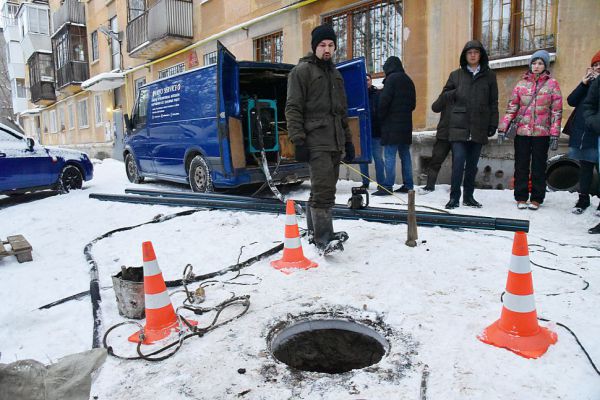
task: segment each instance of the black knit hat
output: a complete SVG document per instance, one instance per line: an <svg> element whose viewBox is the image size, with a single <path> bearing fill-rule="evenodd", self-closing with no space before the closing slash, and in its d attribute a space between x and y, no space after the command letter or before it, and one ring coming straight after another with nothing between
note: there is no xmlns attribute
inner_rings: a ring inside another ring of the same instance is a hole
<svg viewBox="0 0 600 400"><path fill-rule="evenodd" d="M324 24L314 28L310 35L312 36L311 43L311 47L314 54L316 52L316 48L321 41L326 40L332 40L337 49L337 37L333 29L330 25Z"/></svg>

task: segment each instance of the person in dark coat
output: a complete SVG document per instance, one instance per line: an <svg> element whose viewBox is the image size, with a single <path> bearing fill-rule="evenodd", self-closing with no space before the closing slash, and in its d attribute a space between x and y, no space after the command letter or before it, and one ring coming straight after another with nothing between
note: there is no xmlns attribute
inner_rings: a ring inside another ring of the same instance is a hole
<svg viewBox="0 0 600 400"><path fill-rule="evenodd" d="M384 167L382 155L382 149L380 144L381 130L377 112L380 90L372 85L372 78L371 74L367 73L366 76L369 100L371 129L371 146L372 154L375 165L377 183L379 184L383 183L384 176ZM362 188L368 188L370 183L369 168L369 164L361 163L360 165L360 169L362 176Z"/></svg>
<svg viewBox="0 0 600 400"><path fill-rule="evenodd" d="M563 131L569 135L569 157L579 161L580 166L579 171L579 197L572 211L574 214L582 214L590 205L590 191L593 175L594 167L598 168L598 140L600 132L594 132L585 129L585 121L583 115L583 108L579 107L585 98L592 82L595 79L600 75L600 51L594 55L591 61L591 67L587 69L586 73L582 80L579 84L568 97L567 101L570 106L575 108L573 112L573 117L569 118L568 122ZM597 210L600 212L600 203Z"/></svg>
<svg viewBox="0 0 600 400"><path fill-rule="evenodd" d="M343 78L332 62L333 54L336 48L336 35L332 27L324 24L317 27L311 32L311 46L313 53L301 59L298 65L293 68L288 77L287 95L285 113L290 140L295 146L295 157L297 161L309 163L311 190L308 202L307 217L308 229L318 250L326 253L335 249L343 250L342 242L349 236L344 232L334 233L332 223L332 208L335 203L335 196L340 164L345 152L344 162L349 163L354 159L355 153L347 117L347 101Z"/></svg>
<svg viewBox="0 0 600 400"><path fill-rule="evenodd" d="M435 186L440 169L451 149L451 145L448 139L449 133L448 129L449 115L447 109L452 102L450 92L441 93L431 107L433 112L437 113L441 113L439 122L437 126L436 135L436 139L432 151L432 155L427 170L427 180L426 185L421 189L423 193L428 193L435 190Z"/></svg>
<svg viewBox="0 0 600 400"><path fill-rule="evenodd" d="M498 87L495 73L489 68L487 52L479 41L473 40L466 43L460 55L460 68L450 73L448 80L442 91L451 104L449 108L448 132L452 150L452 173L450 199L446 205L447 210L458 207L461 194L461 182L464 186L463 205L478 208L483 206L474 199L475 179L477 171L477 165L483 145L487 144L488 138L495 134L498 124Z"/></svg>
<svg viewBox="0 0 600 400"><path fill-rule="evenodd" d="M414 84L410 77L405 73L401 60L395 56L390 56L383 65L385 75L384 84L380 97L378 113L381 125L381 144L384 149L384 161L385 175L383 188L376 191L372 195L387 195L391 193L395 182L396 152L400 157L402 168L403 186L395 191L405 193L414 188L412 172L412 162L410 152L410 146L412 142L412 113L416 106L416 93Z"/></svg>
<svg viewBox="0 0 600 400"><path fill-rule="evenodd" d="M596 136L600 136L600 78L596 78L592 83L588 91L588 93L581 107L583 108L583 115L585 122L585 127L586 131L593 132ZM600 234L600 223L588 230L589 234ZM600 153L600 137L598 140L599 151Z"/></svg>

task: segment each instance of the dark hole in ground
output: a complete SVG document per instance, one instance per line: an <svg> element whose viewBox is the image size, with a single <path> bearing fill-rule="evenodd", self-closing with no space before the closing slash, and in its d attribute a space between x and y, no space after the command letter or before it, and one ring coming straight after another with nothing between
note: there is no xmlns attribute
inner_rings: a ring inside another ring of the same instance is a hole
<svg viewBox="0 0 600 400"><path fill-rule="evenodd" d="M273 355L280 361L299 370L334 374L347 372L354 369L360 369L378 363L383 357L387 343L383 337L373 330L362 325L347 321L334 320L330 321L322 320L318 321L307 321L292 326L284 330L273 340L272 347Z"/></svg>

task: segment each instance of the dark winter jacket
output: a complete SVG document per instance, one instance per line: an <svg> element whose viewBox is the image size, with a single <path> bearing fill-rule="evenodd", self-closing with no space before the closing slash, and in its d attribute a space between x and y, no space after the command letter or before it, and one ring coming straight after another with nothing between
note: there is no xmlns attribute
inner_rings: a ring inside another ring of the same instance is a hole
<svg viewBox="0 0 600 400"><path fill-rule="evenodd" d="M313 55L301 58L298 65L292 69L288 77L287 96L285 112L290 140L296 145L305 144L309 150L334 151L344 151L345 142L351 142L351 134L347 119L347 100L342 76L332 62L323 62Z"/></svg>
<svg viewBox="0 0 600 400"><path fill-rule="evenodd" d="M570 120L568 128L569 138L569 147L580 149L594 148L598 146L598 136L600 132L588 132L585 128L585 122L583 112L583 107L580 107L586 96L592 83L584 84L581 81L579 84L568 97L567 101L570 106L575 108L573 111L574 116Z"/></svg>
<svg viewBox="0 0 600 400"><path fill-rule="evenodd" d="M378 113L381 124L381 145L404 144L412 144L412 112L416 106L416 96L415 87L410 77L405 73L399 57L391 56L385 63L383 68L386 76L384 80L384 87L380 95L379 108Z"/></svg>
<svg viewBox="0 0 600 400"><path fill-rule="evenodd" d="M433 102L431 107L433 112L437 113L441 113L439 122L437 126L436 137L437 140L448 140L449 134L449 117L450 113L448 111L453 101L448 99L448 92L445 93L441 93L438 98Z"/></svg>
<svg viewBox="0 0 600 400"><path fill-rule="evenodd" d="M582 104L586 130L596 135L600 135L600 78L596 78L592 83L587 95Z"/></svg>
<svg viewBox="0 0 600 400"><path fill-rule="evenodd" d="M371 123L371 136L374 138L381 138L381 128L378 113L379 100L380 94L380 90L372 86L368 89Z"/></svg>
<svg viewBox="0 0 600 400"><path fill-rule="evenodd" d="M471 141L482 144L488 144L488 132L495 131L498 125L498 87L495 73L489 67L488 55L479 41L470 41L465 46L460 57L460 68L451 73L442 93L451 105L448 110L449 114L449 141ZM481 55L480 62L480 70L474 77L467 67L466 51L474 48L479 49Z"/></svg>

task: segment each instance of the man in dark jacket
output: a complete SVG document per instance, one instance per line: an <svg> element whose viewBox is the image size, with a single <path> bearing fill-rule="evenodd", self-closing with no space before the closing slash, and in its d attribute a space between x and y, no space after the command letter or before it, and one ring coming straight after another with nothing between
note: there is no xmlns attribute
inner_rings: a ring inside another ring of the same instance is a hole
<svg viewBox="0 0 600 400"><path fill-rule="evenodd" d="M386 61L383 67L386 77L384 81L384 87L381 93L378 112L381 125L381 144L384 149L385 177L383 188L373 193L373 195L389 195L395 182L396 152L400 157L402 168L403 186L395 191L405 193L414 188L412 173L412 162L410 152L410 146L412 142L412 113L416 106L416 94L415 87L411 79L405 72L401 60L395 56L391 56Z"/></svg>
<svg viewBox="0 0 600 400"><path fill-rule="evenodd" d="M600 136L600 78L596 78L593 82L590 87L587 95L582 105L583 109L583 114L585 121L585 129L593 133L598 136ZM600 234L600 223L587 231L591 234ZM598 140L599 151L600 153L600 137Z"/></svg>
<svg viewBox="0 0 600 400"><path fill-rule="evenodd" d="M463 205L480 208L481 204L473 198L477 165L482 148L495 133L498 125L498 87L495 73L488 66L488 56L482 44L475 39L466 43L460 57L460 67L451 73L442 93L446 95L447 100L452 104L449 109L449 139L452 149L452 170L450 199L446 205L447 210L458 207L461 194L461 181L464 187Z"/></svg>
<svg viewBox="0 0 600 400"><path fill-rule="evenodd" d="M298 65L292 69L288 77L287 98L285 111L289 136L295 147L296 160L309 163L311 183L311 191L308 203L307 222L309 233L312 232L314 243L320 251L327 253L333 250L343 249L342 242L348 238L346 232L333 233L331 209L335 203L336 184L339 176L339 168L343 153L345 152L344 162L348 163L354 159L355 151L347 119L347 102L343 78L332 63L333 53L336 48L336 35L330 25L320 25L312 31L311 46L314 53L301 59Z"/></svg>
<svg viewBox="0 0 600 400"><path fill-rule="evenodd" d="M435 186L440 169L451 149L451 145L448 139L449 134L448 129L449 118L449 113L447 110L452 103L452 101L448 99L450 92L440 93L438 98L431 106L433 112L437 113L441 113L439 122L437 126L436 139L432 151L432 156L427 169L427 181L426 186L421 189L425 194L435 190Z"/></svg>

